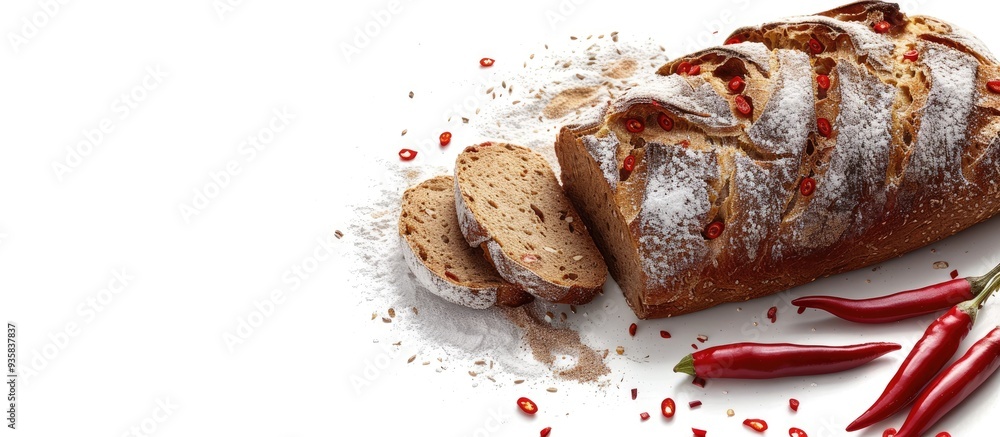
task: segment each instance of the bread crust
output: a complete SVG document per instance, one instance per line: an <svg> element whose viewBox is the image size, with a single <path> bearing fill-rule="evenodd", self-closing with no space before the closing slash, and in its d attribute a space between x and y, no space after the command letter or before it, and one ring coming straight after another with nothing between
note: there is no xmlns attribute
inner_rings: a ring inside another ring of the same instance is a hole
<svg viewBox="0 0 1000 437"><path fill-rule="evenodd" d="M995 215L1000 209L997 182L1000 177L1000 121L997 94L989 91L985 82L1000 78L995 59L975 37L932 17L905 17L893 3L865 1L810 16L739 29L730 36L741 43L702 51L664 64L655 80L631 89L611 104L603 118L562 129L556 144L564 188L582 215L633 310L641 318L667 317L774 293L827 276L875 264L939 240ZM705 238L702 231L712 222L725 223L725 231L716 239ZM646 130L635 134L623 128L625 119L645 120ZM701 66L699 76L677 74L682 61ZM736 94L753 103L747 116L736 107ZM674 120L670 132L656 126L662 113ZM884 19L892 26L885 34L876 33L871 26ZM622 163L630 154L637 163L633 172L622 171ZM817 75L829 76L832 85L826 90L817 86ZM746 83L736 92L726 86L737 75ZM815 192L801 189L806 177L815 183ZM830 131L820 129L820 118L829 121Z"/></svg>

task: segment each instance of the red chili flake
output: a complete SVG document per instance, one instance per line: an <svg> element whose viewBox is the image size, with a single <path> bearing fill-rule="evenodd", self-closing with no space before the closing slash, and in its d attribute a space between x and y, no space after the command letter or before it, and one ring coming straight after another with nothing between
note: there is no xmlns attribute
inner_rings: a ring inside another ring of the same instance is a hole
<svg viewBox="0 0 1000 437"><path fill-rule="evenodd" d="M663 330L660 331L660 336L663 338L671 338L671 334L667 331Z"/></svg>
<svg viewBox="0 0 1000 437"><path fill-rule="evenodd" d="M825 137L829 137L832 131L832 127L828 119L824 118L819 118L817 121L818 130L821 135Z"/></svg>
<svg viewBox="0 0 1000 437"><path fill-rule="evenodd" d="M883 432L882 437L895 437L897 432L898 431L894 428L888 428Z"/></svg>
<svg viewBox="0 0 1000 437"><path fill-rule="evenodd" d="M906 61L907 60L915 62L918 59L919 53L916 49L911 49L904 53L903 57Z"/></svg>
<svg viewBox="0 0 1000 437"><path fill-rule="evenodd" d="M701 406L702 404L703 403L699 400L689 401L689 408L696 408Z"/></svg>
<svg viewBox="0 0 1000 437"><path fill-rule="evenodd" d="M696 338L699 342L704 343L708 340L708 336L703 334L701 334L696 337Z"/></svg>
<svg viewBox="0 0 1000 437"><path fill-rule="evenodd" d="M649 420L650 416L648 413L649 412L644 412L640 413L640 419L643 421Z"/></svg>
<svg viewBox="0 0 1000 437"><path fill-rule="evenodd" d="M819 54L823 52L825 48L822 43L820 43L816 38L811 38L808 42L809 49L811 53L815 54Z"/></svg>
<svg viewBox="0 0 1000 437"><path fill-rule="evenodd" d="M699 429L695 428L692 428L693 436L696 437L706 437L708 433L704 430Z"/></svg>
<svg viewBox="0 0 1000 437"><path fill-rule="evenodd" d="M490 67L494 64L495 60L491 58L482 58L479 62L482 67Z"/></svg>
<svg viewBox="0 0 1000 437"><path fill-rule="evenodd" d="M414 150L404 148L399 151L398 154L401 160L408 161L412 160L416 157L418 152Z"/></svg>
<svg viewBox="0 0 1000 437"><path fill-rule="evenodd" d="M934 437L951 437L950 433L946 432L940 432Z"/></svg>
<svg viewBox="0 0 1000 437"><path fill-rule="evenodd" d="M673 417L676 411L676 405L673 399L669 398L665 398L661 403L661 412L664 417L669 418Z"/></svg>
<svg viewBox="0 0 1000 437"><path fill-rule="evenodd" d="M520 397L517 401L517 405L520 409L520 410L526 414L533 415L537 413L538 409L537 405L531 400L526 397Z"/></svg>
<svg viewBox="0 0 1000 437"><path fill-rule="evenodd" d="M777 316L777 309L774 305L768 309L767 314L767 318L770 320L772 324L776 322Z"/></svg>
<svg viewBox="0 0 1000 437"><path fill-rule="evenodd" d="M741 38L737 36L735 36L728 38L724 43L724 45L737 44L742 42Z"/></svg>
<svg viewBox="0 0 1000 437"><path fill-rule="evenodd" d="M674 126L674 121L670 117L665 114L661 113L658 117L658 123L661 128L666 131L671 131Z"/></svg>
<svg viewBox="0 0 1000 437"><path fill-rule="evenodd" d="M698 65L692 65L689 69L687 74L690 76L694 76L699 74L700 72L700 66Z"/></svg>
<svg viewBox="0 0 1000 437"><path fill-rule="evenodd" d="M829 89L831 83L828 75L818 75L816 79L818 85L820 89L826 90Z"/></svg>
<svg viewBox="0 0 1000 437"><path fill-rule="evenodd" d="M876 22L873 26L873 30L877 33L881 33L879 34L885 33L889 30L890 26L889 22L883 20L883 21Z"/></svg>
<svg viewBox="0 0 1000 437"><path fill-rule="evenodd" d="M704 378L698 377L694 377L692 384L701 388L704 388L706 384L706 380Z"/></svg>
<svg viewBox="0 0 1000 437"><path fill-rule="evenodd" d="M636 400L637 396L637 388L632 388L631 390L631 394L632 400Z"/></svg>
<svg viewBox="0 0 1000 437"><path fill-rule="evenodd" d="M731 92L736 93L741 93L745 87L745 82L743 78L739 76L734 76L728 83L728 88Z"/></svg>
<svg viewBox="0 0 1000 437"><path fill-rule="evenodd" d="M768 428L767 423L763 420L759 419L747 419L742 423L746 426L758 432L765 432Z"/></svg>
<svg viewBox="0 0 1000 437"><path fill-rule="evenodd" d="M697 350L698 348L698 346L696 344L692 343L691 346L693 349Z"/></svg>
<svg viewBox="0 0 1000 437"><path fill-rule="evenodd" d="M715 221L708 225L704 233L704 237L710 240L716 239L724 232L725 226L723 222L719 221Z"/></svg>
<svg viewBox="0 0 1000 437"><path fill-rule="evenodd" d="M685 139L686 140L681 140L679 144L681 146L684 148L688 148L690 145L690 141Z"/></svg>
<svg viewBox="0 0 1000 437"><path fill-rule="evenodd" d="M676 72L680 74L688 74L692 66L691 62L686 61L682 61L677 65Z"/></svg>
<svg viewBox="0 0 1000 437"><path fill-rule="evenodd" d="M552 428L550 427L544 427L540 432L540 437L548 437L550 433Z"/></svg>
<svg viewBox="0 0 1000 437"><path fill-rule="evenodd" d="M735 98L736 108L738 112L745 116L750 116L753 111L752 102L742 95L737 95Z"/></svg>
<svg viewBox="0 0 1000 437"><path fill-rule="evenodd" d="M816 183L814 179L809 177L804 177L800 183L800 193L804 196L809 196L814 193L816 187Z"/></svg>
<svg viewBox="0 0 1000 437"><path fill-rule="evenodd" d="M625 120L625 126L628 131L632 133L641 133L644 129L644 122L637 118L630 118Z"/></svg>
<svg viewBox="0 0 1000 437"><path fill-rule="evenodd" d="M804 307L799 307L797 311L798 314L803 314L805 311L806 307L802 306Z"/></svg>
<svg viewBox="0 0 1000 437"><path fill-rule="evenodd" d="M628 331L630 335L634 337L636 334L637 329L637 325L636 323L632 323L629 327ZM633 398L634 400L634 396L633 394ZM633 391L634 393L634 388Z"/></svg>
<svg viewBox="0 0 1000 437"><path fill-rule="evenodd" d="M950 274L950 275L952 279L956 279L958 278L959 274L957 270L953 270Z"/></svg>
<svg viewBox="0 0 1000 437"><path fill-rule="evenodd" d="M996 93L1000 93L1000 80L992 80L987 82L987 87L991 92Z"/></svg>
<svg viewBox="0 0 1000 437"><path fill-rule="evenodd" d="M457 282L460 282L460 280L458 276L456 274L446 270L445 272L445 276L450 279Z"/></svg>
<svg viewBox="0 0 1000 437"><path fill-rule="evenodd" d="M797 399L793 398L789 398L789 405L792 411L793 411L797 412L799 407L800 403Z"/></svg>
<svg viewBox="0 0 1000 437"><path fill-rule="evenodd" d="M630 172L634 170L636 159L634 155L630 155L625 158L625 159L623 163L623 170Z"/></svg>
<svg viewBox="0 0 1000 437"><path fill-rule="evenodd" d="M441 147L444 147L450 144L451 139L453 135L449 132L444 132L439 135L439 140Z"/></svg>
<svg viewBox="0 0 1000 437"><path fill-rule="evenodd" d="M806 433L802 430L798 428L793 427L789 429L789 436L792 437L808 437Z"/></svg>

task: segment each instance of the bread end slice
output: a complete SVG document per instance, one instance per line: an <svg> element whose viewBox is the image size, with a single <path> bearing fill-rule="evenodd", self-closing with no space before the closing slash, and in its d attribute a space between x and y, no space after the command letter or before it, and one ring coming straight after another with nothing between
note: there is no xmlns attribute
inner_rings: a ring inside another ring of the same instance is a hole
<svg viewBox="0 0 1000 437"><path fill-rule="evenodd" d="M602 291L607 275L607 267L578 213L570 202L545 159L529 149L508 144L492 144L468 147L456 158L455 201L462 233L470 245L482 247L503 279L520 286L538 298L551 302L571 304L585 304Z"/></svg>
<svg viewBox="0 0 1000 437"><path fill-rule="evenodd" d="M478 247L469 247L460 231L452 192L454 183L450 175L433 178L407 190L404 194L398 227L402 252L405 260L421 285L448 301L481 310L495 305L516 306L532 301L532 296L526 293L518 286L503 280Z"/></svg>

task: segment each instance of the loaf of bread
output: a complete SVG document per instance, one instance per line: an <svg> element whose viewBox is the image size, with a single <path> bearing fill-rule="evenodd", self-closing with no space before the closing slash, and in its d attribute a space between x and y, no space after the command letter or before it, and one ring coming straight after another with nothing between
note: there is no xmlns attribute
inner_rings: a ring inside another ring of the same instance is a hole
<svg viewBox="0 0 1000 437"><path fill-rule="evenodd" d="M433 293L452 303L479 309L489 308L495 305L516 306L530 302L533 298L520 287L504 280L486 259L481 249L467 244L460 230L455 207L453 178L449 176L439 176L423 182L404 193L398 227L403 256L419 283Z"/></svg>
<svg viewBox="0 0 1000 437"><path fill-rule="evenodd" d="M504 279L519 286L536 297L551 302L582 305L592 300L601 290L607 278L607 269L602 256L548 163L541 155L527 148L506 144L486 144L466 148L456 159L454 198L461 230L468 244L482 249Z"/></svg>
<svg viewBox="0 0 1000 437"><path fill-rule="evenodd" d="M656 77L613 99L601 119L562 128L556 145L564 188L581 213L634 312L641 318L669 317L732 301L741 301L780 291L826 276L881 262L941 239L994 215L1000 208L997 183L1000 178L1000 71L995 58L974 36L930 16L905 16L895 4L865 1L817 14L736 30L722 45L679 58L663 66Z"/></svg>

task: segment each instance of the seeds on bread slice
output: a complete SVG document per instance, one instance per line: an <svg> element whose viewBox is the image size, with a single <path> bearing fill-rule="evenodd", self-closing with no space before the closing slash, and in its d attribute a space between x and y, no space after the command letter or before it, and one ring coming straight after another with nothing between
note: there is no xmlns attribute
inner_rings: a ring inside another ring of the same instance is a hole
<svg viewBox="0 0 1000 437"><path fill-rule="evenodd" d="M421 285L448 301L481 310L495 305L516 306L532 301L532 297L519 287L504 280L478 247L470 247L466 242L459 228L456 212L453 191L453 178L449 176L438 176L409 189L404 193L398 228L402 251L409 267Z"/></svg>
<svg viewBox="0 0 1000 437"><path fill-rule="evenodd" d="M456 160L455 199L461 231L470 245L482 247L502 277L509 282L519 285L538 298L555 303L580 304L589 302L601 290L607 275L607 266L579 215L563 191L552 170L543 157L529 149L508 144L488 144L466 148Z"/></svg>

